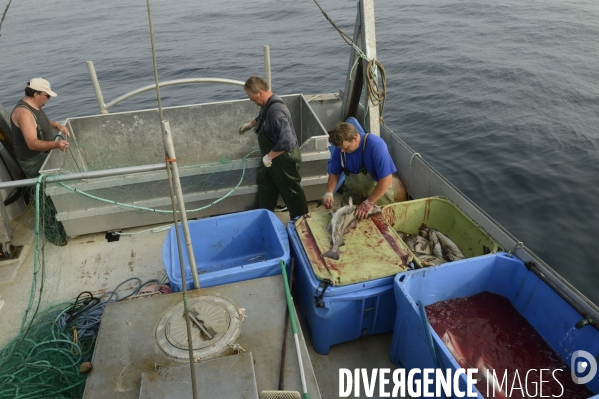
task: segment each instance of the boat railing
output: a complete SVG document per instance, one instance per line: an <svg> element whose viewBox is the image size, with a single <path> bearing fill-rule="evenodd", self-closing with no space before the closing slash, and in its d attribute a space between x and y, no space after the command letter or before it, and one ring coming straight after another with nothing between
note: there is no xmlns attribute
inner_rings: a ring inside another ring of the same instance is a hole
<svg viewBox="0 0 599 399"><path fill-rule="evenodd" d="M86 62L94 90L101 114L109 114L108 110L115 105L125 100L142 93L157 89L155 84L149 85L129 92L121 96L106 104L104 100L99 81L94 66L93 61ZM243 86L245 82L236 80L219 78L191 78L189 79L178 79L163 82L159 84L160 88L171 86L187 84L204 83L227 84ZM266 80L271 89L270 53L268 45L264 45L264 59Z"/></svg>

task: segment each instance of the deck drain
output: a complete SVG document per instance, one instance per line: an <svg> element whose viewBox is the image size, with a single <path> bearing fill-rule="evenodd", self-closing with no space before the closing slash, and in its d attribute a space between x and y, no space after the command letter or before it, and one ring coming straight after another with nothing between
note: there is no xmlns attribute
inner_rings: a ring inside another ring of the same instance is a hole
<svg viewBox="0 0 599 399"><path fill-rule="evenodd" d="M220 297L212 296L204 296L187 301L193 319L191 326L194 358L205 359L217 356L231 347L240 334L242 319L236 307L229 301ZM187 332L183 303L182 302L168 309L160 320L156 329L156 339L159 347L168 355L180 359L189 359Z"/></svg>

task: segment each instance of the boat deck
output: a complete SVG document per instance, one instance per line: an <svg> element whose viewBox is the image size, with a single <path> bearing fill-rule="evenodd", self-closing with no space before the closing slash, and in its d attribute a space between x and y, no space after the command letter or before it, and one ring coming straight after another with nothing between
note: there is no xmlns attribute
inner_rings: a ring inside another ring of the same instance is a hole
<svg viewBox="0 0 599 399"><path fill-rule="evenodd" d="M156 226L146 226L141 228L128 229L122 233L140 233L135 235L121 236L118 241L108 242L104 233L95 233L69 238L67 247L60 247L47 243L43 252L45 268L37 274L39 292L40 280L43 274L42 308L61 302L73 303L80 292L89 291L95 296L114 290L120 285L118 292L121 298L129 294L141 283L154 279L160 280L166 277L162 259L162 248L167 231L150 232L146 231ZM35 209L30 206L24 213L11 222L14 232L13 244L25 246L18 261L0 263L0 296L4 303L0 310L0 348L5 346L19 331L23 315L29 304L33 276L35 227L34 216ZM356 369L395 368L388 355L392 334L386 333L361 338L355 341L332 346L329 355L320 355L314 352L306 336L306 342L322 398L338 398L339 386L339 368ZM276 212L279 219L286 225L289 219L288 212ZM309 206L312 211L319 202L310 202ZM378 394L378 387L374 397Z"/></svg>

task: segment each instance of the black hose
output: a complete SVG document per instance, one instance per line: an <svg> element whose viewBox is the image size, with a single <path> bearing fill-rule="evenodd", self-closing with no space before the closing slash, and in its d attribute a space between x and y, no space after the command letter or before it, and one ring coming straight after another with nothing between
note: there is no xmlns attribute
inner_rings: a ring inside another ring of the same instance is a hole
<svg viewBox="0 0 599 399"><path fill-rule="evenodd" d="M14 188L11 192L3 202L3 203L5 207L15 202L21 195L22 191L22 187L16 187L18 188Z"/></svg>

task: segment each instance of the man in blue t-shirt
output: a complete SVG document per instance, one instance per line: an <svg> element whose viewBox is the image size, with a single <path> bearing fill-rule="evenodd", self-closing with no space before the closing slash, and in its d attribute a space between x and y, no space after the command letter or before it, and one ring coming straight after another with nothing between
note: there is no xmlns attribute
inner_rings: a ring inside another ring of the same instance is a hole
<svg viewBox="0 0 599 399"><path fill-rule="evenodd" d="M345 173L345 181L342 204L348 204L350 196L354 204L359 204L356 210L356 216L358 220L366 218L374 204L383 205L393 202L392 176L396 169L388 150L386 143L379 137L373 134L359 133L354 126L345 122L340 122L332 130L329 140L336 147L332 155L328 178L327 191L320 201L328 210L332 207L334 199L333 193L339 181L341 172Z"/></svg>

